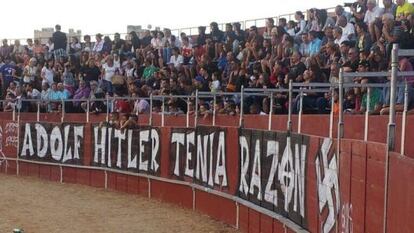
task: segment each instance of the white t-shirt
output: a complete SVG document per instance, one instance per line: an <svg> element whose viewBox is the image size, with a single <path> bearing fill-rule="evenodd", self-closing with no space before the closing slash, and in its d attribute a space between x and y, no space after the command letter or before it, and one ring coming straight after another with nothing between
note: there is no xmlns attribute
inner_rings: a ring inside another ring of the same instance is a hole
<svg viewBox="0 0 414 233"><path fill-rule="evenodd" d="M372 9L372 11L367 10L365 14L364 21L364 23L369 24L373 23L376 19L376 18L380 18L382 16L384 9L381 8L377 6L376 7Z"/></svg>
<svg viewBox="0 0 414 233"><path fill-rule="evenodd" d="M94 48L93 47L93 52L101 52L103 48L104 41L102 39L100 42L96 42Z"/></svg>
<svg viewBox="0 0 414 233"><path fill-rule="evenodd" d="M115 72L117 68L113 65L111 67L109 66L105 63L102 67L105 73L104 72L105 76L104 74L104 80L108 81L112 83L112 78L115 74Z"/></svg>
<svg viewBox="0 0 414 233"><path fill-rule="evenodd" d="M183 62L183 57L182 55L178 55L176 58L173 54L173 56L171 56L170 61L169 63L174 65L175 68L178 68Z"/></svg>
<svg viewBox="0 0 414 233"><path fill-rule="evenodd" d="M355 28L353 24L351 23L347 23L347 24L343 29L342 27L343 35L344 36L349 39L349 35L354 34L355 36Z"/></svg>
<svg viewBox="0 0 414 233"><path fill-rule="evenodd" d="M42 83L48 83L50 87L54 81L53 80L54 73L52 69L50 67L49 69L45 67L43 67L41 71L42 75L42 77L45 77L45 79L43 79Z"/></svg>

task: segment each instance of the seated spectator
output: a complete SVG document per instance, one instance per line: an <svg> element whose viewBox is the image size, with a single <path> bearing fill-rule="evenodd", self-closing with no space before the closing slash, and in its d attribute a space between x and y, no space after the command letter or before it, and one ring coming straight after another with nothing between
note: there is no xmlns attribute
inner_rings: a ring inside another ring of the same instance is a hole
<svg viewBox="0 0 414 233"><path fill-rule="evenodd" d="M340 16L338 20L338 25L342 30L342 36L351 41L355 41L355 29L353 24L348 22L345 16Z"/></svg>
<svg viewBox="0 0 414 233"><path fill-rule="evenodd" d="M309 34L307 33L305 33L301 35L301 38L302 42L301 42L299 47L299 51L304 57L308 57L310 54L310 42L311 42L309 38Z"/></svg>
<svg viewBox="0 0 414 233"><path fill-rule="evenodd" d="M73 96L73 99L76 100L85 100L89 98L90 96L90 88L86 85L85 81L81 80L80 79L78 89L76 90ZM73 103L75 110L75 111L79 111L80 109L81 102L80 101L76 101Z"/></svg>
<svg viewBox="0 0 414 233"><path fill-rule="evenodd" d="M395 97L396 99L395 111L400 112L404 111L405 95L405 88L404 83L405 83L402 77L398 77L397 85L397 89ZM379 112L382 115L389 114L390 108L389 109L390 102L390 98L391 94L390 87L384 87L382 93L381 103L383 104L382 107ZM407 104L409 108L413 106L412 105L414 101L414 91L412 86L408 84L408 97ZM390 76L386 78L390 79ZM389 80L387 83L389 84Z"/></svg>
<svg viewBox="0 0 414 233"><path fill-rule="evenodd" d="M184 63L184 59L182 55L180 53L179 48L176 47L172 49L172 55L170 59L168 64L172 67L169 68L174 68L178 70L180 69L182 64Z"/></svg>
<svg viewBox="0 0 414 233"><path fill-rule="evenodd" d="M146 99L144 99L145 95L143 92L144 91L139 90L136 95L135 97L137 97L137 101L136 99L134 103L133 113L136 113L137 115L142 114L149 114L150 110L150 105Z"/></svg>
<svg viewBox="0 0 414 233"><path fill-rule="evenodd" d="M396 0L397 5L396 14L396 19L400 21L408 18L406 17L414 13L414 6L406 0Z"/></svg>
<svg viewBox="0 0 414 233"><path fill-rule="evenodd" d="M382 103L381 91L379 89L375 88L370 88L370 99L368 111L369 114L379 114L381 109ZM358 113L363 113L367 110L368 104L367 106L368 92L368 88L364 87L361 88L362 99L361 106ZM361 84L372 83L368 78L363 78L360 82Z"/></svg>
<svg viewBox="0 0 414 233"><path fill-rule="evenodd" d="M372 40L371 38L372 34L368 33L367 30L366 24L362 23L357 23L356 26L357 37L356 46L357 47L359 52L362 53L362 52L366 53L370 52L370 50L372 46Z"/></svg>
<svg viewBox="0 0 414 233"><path fill-rule="evenodd" d="M308 33L309 41L310 39L309 50L309 55L312 56L317 55L320 51L322 45L322 41L316 36L318 36L316 31L311 31Z"/></svg>
<svg viewBox="0 0 414 233"><path fill-rule="evenodd" d="M121 126L120 129L134 129L138 127L138 116L134 114L130 114L126 113L127 114L123 114L122 119L120 123Z"/></svg>
<svg viewBox="0 0 414 233"><path fill-rule="evenodd" d="M365 14L364 21L365 25L367 25L368 29L369 32L373 41L375 41L380 38L381 34L380 30L381 26L382 14L384 13L384 9L380 8L377 4L376 0L368 0L367 5L367 10Z"/></svg>
<svg viewBox="0 0 414 233"><path fill-rule="evenodd" d="M101 72L98 66L96 66L96 62L94 58L90 58L85 66L82 66L80 70L80 75L82 79L83 80L84 80L87 85L90 85L90 82L94 81L98 81L101 75Z"/></svg>
<svg viewBox="0 0 414 233"><path fill-rule="evenodd" d="M341 27L335 27L333 30L333 37L335 38L334 43L338 45L338 46L342 44L344 41L348 41L349 40L346 35L344 35Z"/></svg>

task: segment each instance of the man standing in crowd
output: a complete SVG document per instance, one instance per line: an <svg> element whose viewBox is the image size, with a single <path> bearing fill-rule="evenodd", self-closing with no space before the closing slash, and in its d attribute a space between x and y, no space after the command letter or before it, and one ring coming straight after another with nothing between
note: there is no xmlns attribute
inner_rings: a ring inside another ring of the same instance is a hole
<svg viewBox="0 0 414 233"><path fill-rule="evenodd" d="M55 60L57 60L61 57L66 57L67 42L67 38L65 33L61 32L61 27L60 25L56 25L55 28L56 31L53 33L52 40L54 44L54 56Z"/></svg>

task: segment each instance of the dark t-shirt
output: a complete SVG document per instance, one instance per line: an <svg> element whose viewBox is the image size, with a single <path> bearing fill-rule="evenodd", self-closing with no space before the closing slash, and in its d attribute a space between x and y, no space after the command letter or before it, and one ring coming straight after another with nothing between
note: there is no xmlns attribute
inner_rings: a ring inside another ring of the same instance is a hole
<svg viewBox="0 0 414 233"><path fill-rule="evenodd" d="M54 32L52 38L54 45L54 50L61 49L66 49L67 43L67 38L65 33L58 31L56 32Z"/></svg>
<svg viewBox="0 0 414 233"><path fill-rule="evenodd" d="M144 37L141 41L141 44L144 48L151 44L152 37L150 36L146 36L148 37Z"/></svg>
<svg viewBox="0 0 414 233"><path fill-rule="evenodd" d="M289 72L289 76L291 76L293 78L297 78L298 76L303 74L306 69L306 67L304 63L302 62L297 63L299 64L293 65L291 66Z"/></svg>
<svg viewBox="0 0 414 233"><path fill-rule="evenodd" d="M88 83L94 80L94 81L98 81L99 77L101 74L101 73L98 67L94 67L85 66L81 68L81 72L82 76L83 77L85 82Z"/></svg>
<svg viewBox="0 0 414 233"><path fill-rule="evenodd" d="M125 45L125 41L122 39L118 39L120 40L114 41L114 49L117 50L121 49L122 46Z"/></svg>
<svg viewBox="0 0 414 233"><path fill-rule="evenodd" d="M342 67L350 67L352 70L352 72L356 72L358 68L359 64L359 59L357 59L353 62L352 61L348 61L342 65L344 66Z"/></svg>
<svg viewBox="0 0 414 233"><path fill-rule="evenodd" d="M13 75L12 77L13 70L16 70L16 67L14 65L6 64L1 67L0 72L2 74L3 78L3 80L10 81L14 80L13 79Z"/></svg>
<svg viewBox="0 0 414 233"><path fill-rule="evenodd" d="M211 38L213 42L220 43L224 41L224 32L220 30L216 30L218 31L211 32L210 37Z"/></svg>

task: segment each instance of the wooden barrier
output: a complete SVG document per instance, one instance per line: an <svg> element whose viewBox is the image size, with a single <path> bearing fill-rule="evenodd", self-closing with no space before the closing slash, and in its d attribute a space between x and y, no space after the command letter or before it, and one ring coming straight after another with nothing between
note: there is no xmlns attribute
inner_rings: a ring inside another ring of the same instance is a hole
<svg viewBox="0 0 414 233"><path fill-rule="evenodd" d="M214 218L247 232L383 232L385 168L386 145L381 143L349 139L341 139L339 156L336 149L337 141L325 137L297 135L279 131L272 132L256 130L243 131L231 126L237 120L221 116L215 121L219 125L230 125L226 127L209 127L185 128L185 121L177 121L176 117L166 117L165 123L174 127L153 128L159 131L159 160L156 160L160 170L151 170L153 163L151 153L157 147L151 136L151 128L146 128L150 132L146 139L145 134L140 134L145 128L139 129L130 135L140 135L144 143L148 143L142 156L137 152L137 166L148 161L147 170L132 170L125 166L134 159L127 157L127 147L123 145L119 153L118 142L128 144L128 136L126 132L125 141L114 141L111 149L113 153L106 158L112 158L110 168L107 159L104 165L96 163L96 147L95 124L99 119L90 118L92 123L83 123L82 148L81 163L54 161L52 156L48 161L31 156L22 156L23 139L26 135L22 126L27 120L22 119L20 127L15 122L3 120L0 124L2 129L1 150L7 161L1 160L0 171L4 173L38 177L50 181L81 184L155 198L205 213ZM414 226L409 218L413 212L414 195L411 195L410 175L413 175L414 163L412 159L391 152L388 199L387 232L413 232ZM254 122L262 119L246 117L245 128L264 128L265 124ZM326 120L321 118L318 124L304 124L303 131L309 134ZM203 180L202 156L206 156L206 178ZM382 136L369 136L373 140L382 141ZM48 122L60 119L59 117L48 116ZM82 118L74 115L74 122L81 123ZM225 166L225 173L219 173L221 165ZM208 124L208 119L200 120L200 124ZM282 128L282 124L273 124L273 128ZM141 143L141 139L135 138L131 142ZM351 136L353 131L348 129L345 134ZM313 116L308 119L316 122L317 116ZM72 122L70 114L65 122ZM174 172L176 168L180 172L178 177ZM194 173L184 173L192 168ZM243 174L243 167L247 167L247 172ZM248 196L241 195L246 189ZM219 154L222 147L225 155ZM154 117L154 123L158 123L158 118ZM360 137L360 133L354 133L355 137ZM247 147L250 154L244 154ZM328 131L318 134L328 135ZM248 164L245 156L250 156ZM247 144L240 143L245 139ZM244 178L247 183L243 186Z"/></svg>

